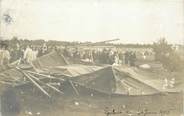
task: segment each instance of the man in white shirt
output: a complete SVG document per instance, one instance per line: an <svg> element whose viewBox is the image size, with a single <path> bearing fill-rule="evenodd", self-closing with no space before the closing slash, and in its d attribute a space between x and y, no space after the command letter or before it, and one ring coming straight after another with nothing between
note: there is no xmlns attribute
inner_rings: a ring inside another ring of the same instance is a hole
<svg viewBox="0 0 184 116"><path fill-rule="evenodd" d="M26 50L24 52L24 57L23 57L27 63L31 64L34 58L34 54L32 48L31 50L30 46L27 46Z"/></svg>
<svg viewBox="0 0 184 116"><path fill-rule="evenodd" d="M2 48L0 51L0 64L3 65L8 65L9 64L10 56L10 52L8 50L8 45L4 44L3 43Z"/></svg>

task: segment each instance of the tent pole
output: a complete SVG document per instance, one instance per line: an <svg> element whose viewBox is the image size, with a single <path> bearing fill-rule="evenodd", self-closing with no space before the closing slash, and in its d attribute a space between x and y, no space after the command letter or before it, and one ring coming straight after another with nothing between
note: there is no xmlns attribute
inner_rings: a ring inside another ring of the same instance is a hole
<svg viewBox="0 0 184 116"><path fill-rule="evenodd" d="M75 86L74 86L73 82L69 80L70 83L76 94L79 95L79 93Z"/></svg>
<svg viewBox="0 0 184 116"><path fill-rule="evenodd" d="M59 93L64 94L64 93L60 91L60 90L53 86L47 83L45 83L41 81L36 77L30 74L29 75L29 76L35 79L40 82L40 83L45 85L51 88Z"/></svg>
<svg viewBox="0 0 184 116"><path fill-rule="evenodd" d="M20 69L21 68L16 67L16 69L18 69L23 75L24 73L25 78L26 77L38 88L46 95L50 98L51 97L39 84L30 77L30 76Z"/></svg>

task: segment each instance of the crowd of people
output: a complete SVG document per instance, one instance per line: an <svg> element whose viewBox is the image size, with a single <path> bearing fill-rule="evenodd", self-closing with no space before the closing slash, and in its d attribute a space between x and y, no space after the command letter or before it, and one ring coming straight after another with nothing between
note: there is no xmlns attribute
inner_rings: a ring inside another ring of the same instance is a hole
<svg viewBox="0 0 184 116"><path fill-rule="evenodd" d="M124 64L132 66L135 66L136 56L136 52L130 51L126 51L126 52L114 49L107 48L99 49L81 49L79 50L78 48L72 49L64 48L63 50L63 54L65 57L69 57L75 59L76 61L78 60L82 60L88 62L90 62L98 64L109 64L113 65Z"/></svg>
<svg viewBox="0 0 184 116"><path fill-rule="evenodd" d="M21 46L20 44L16 44L14 47L10 47L6 44L1 44L0 47L0 65L3 65L11 63L18 60L19 61L25 63L32 64L30 63L38 57L39 57L49 53L50 52L54 50L60 50L64 57L65 57L73 61L74 63L85 62L93 63L98 64L105 64L116 65L123 64L131 66L135 66L135 63L137 59L137 55L136 51L132 51L130 50L125 51L120 49L112 48L85 48L73 46L74 47L60 46L49 46L44 43L43 45L37 46L31 45Z"/></svg>
<svg viewBox="0 0 184 116"><path fill-rule="evenodd" d="M50 51L48 51L46 46L45 43L43 46L39 47L37 47L29 45L25 46L21 46L18 44L17 43L14 47L10 47L6 44L2 43L0 45L0 65L7 65L16 61L19 61L21 64L21 62L31 64L31 62L37 58L38 57L46 54Z"/></svg>

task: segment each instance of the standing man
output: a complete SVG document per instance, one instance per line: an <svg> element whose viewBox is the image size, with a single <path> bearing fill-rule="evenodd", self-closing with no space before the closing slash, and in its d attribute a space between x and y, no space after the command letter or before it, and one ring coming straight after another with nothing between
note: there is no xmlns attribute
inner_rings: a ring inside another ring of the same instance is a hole
<svg viewBox="0 0 184 116"><path fill-rule="evenodd" d="M18 60L21 61L21 60L23 56L23 51L21 49L19 44L17 42L16 48L11 50L11 61L9 62L14 62Z"/></svg>
<svg viewBox="0 0 184 116"><path fill-rule="evenodd" d="M33 59L33 50L31 49L29 45L28 45L25 51L24 52L24 58L27 63L31 64Z"/></svg>
<svg viewBox="0 0 184 116"><path fill-rule="evenodd" d="M5 44L4 47L3 59L3 63L4 65L8 65L10 61L11 56L10 58L10 52L8 50L8 45Z"/></svg>
<svg viewBox="0 0 184 116"><path fill-rule="evenodd" d="M8 65L9 64L10 56L10 52L8 50L8 45L4 44L3 45L2 50L1 54L2 52L2 57L1 64L4 65Z"/></svg>

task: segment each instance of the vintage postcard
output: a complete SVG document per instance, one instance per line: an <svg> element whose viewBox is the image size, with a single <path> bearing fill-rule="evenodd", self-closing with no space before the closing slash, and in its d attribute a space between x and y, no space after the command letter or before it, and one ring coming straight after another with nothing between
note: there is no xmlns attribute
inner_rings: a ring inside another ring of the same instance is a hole
<svg viewBox="0 0 184 116"><path fill-rule="evenodd" d="M183 94L184 86L184 0L0 0L0 116L184 116L184 92Z"/></svg>

